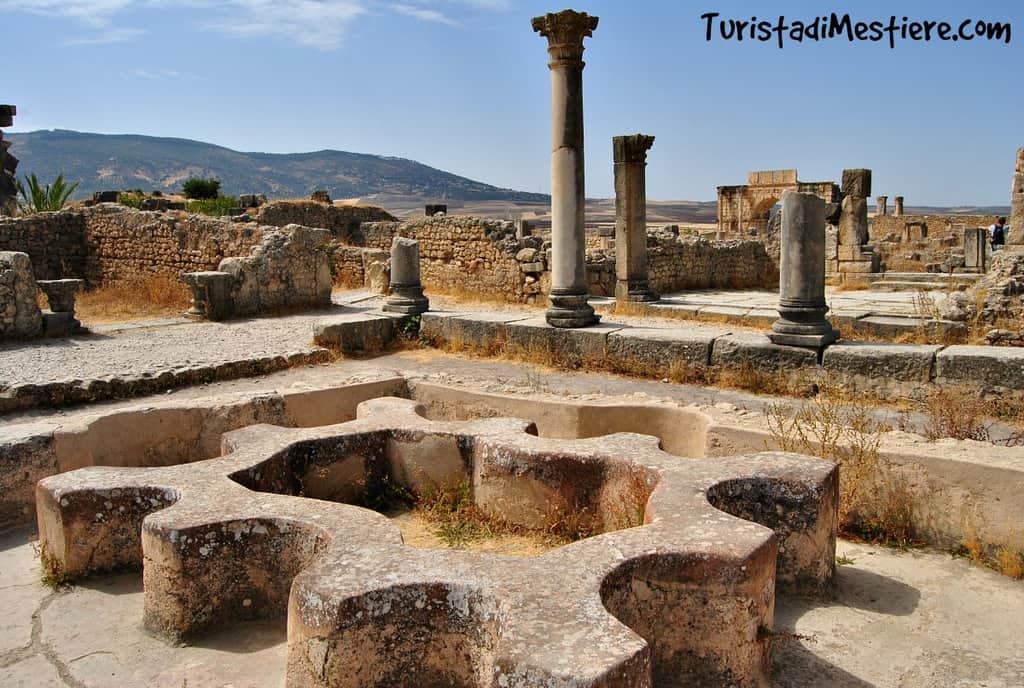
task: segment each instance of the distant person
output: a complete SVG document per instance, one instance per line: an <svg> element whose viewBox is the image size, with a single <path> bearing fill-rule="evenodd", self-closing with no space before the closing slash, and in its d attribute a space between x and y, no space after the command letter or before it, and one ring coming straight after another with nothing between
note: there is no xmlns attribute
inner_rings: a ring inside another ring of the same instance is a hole
<svg viewBox="0 0 1024 688"><path fill-rule="evenodd" d="M1005 227L1006 217L1000 217L994 224L989 226L988 230L990 235L990 242L994 252L1005 244Z"/></svg>

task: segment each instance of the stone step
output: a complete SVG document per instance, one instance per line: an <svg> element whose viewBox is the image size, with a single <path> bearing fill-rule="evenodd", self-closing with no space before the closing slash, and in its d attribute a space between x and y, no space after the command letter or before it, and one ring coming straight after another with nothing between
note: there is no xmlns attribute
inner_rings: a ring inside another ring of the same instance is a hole
<svg viewBox="0 0 1024 688"><path fill-rule="evenodd" d="M971 273L956 273L951 275L943 273L930 273L926 272L918 273L886 272L860 276L865 280L871 282L886 282L890 281L907 282L939 282L946 283L951 282L969 285L979 280L982 275Z"/></svg>
<svg viewBox="0 0 1024 688"><path fill-rule="evenodd" d="M894 292L928 290L944 290L952 287L960 290L965 289L967 285L953 284L945 282L905 281L889 280L883 281L875 281L870 284L870 290L875 291Z"/></svg>

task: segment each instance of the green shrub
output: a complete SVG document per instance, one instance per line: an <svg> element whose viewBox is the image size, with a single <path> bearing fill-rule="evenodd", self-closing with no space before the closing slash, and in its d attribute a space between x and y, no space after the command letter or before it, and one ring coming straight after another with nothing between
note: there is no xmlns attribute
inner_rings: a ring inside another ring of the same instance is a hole
<svg viewBox="0 0 1024 688"><path fill-rule="evenodd" d="M21 181L16 182L17 191L23 199L18 202L18 207L23 214L31 214L41 212L56 211L62 209L79 184L78 182L68 186L64 179L63 174L59 174L52 184L41 185L35 173L33 173L25 177L24 185Z"/></svg>
<svg viewBox="0 0 1024 688"><path fill-rule="evenodd" d="M141 209L141 205L144 199L144 195L133 192L121 192L118 197L118 204L136 209Z"/></svg>
<svg viewBox="0 0 1024 688"><path fill-rule="evenodd" d="M229 210L238 206L237 198L230 196L222 196L213 199L197 200L188 201L186 207L189 212L198 213L214 216L223 216L229 214Z"/></svg>
<svg viewBox="0 0 1024 688"><path fill-rule="evenodd" d="M187 180L183 183L183 192L186 198L191 199L217 199L220 188L220 181L215 179L207 179L194 177Z"/></svg>

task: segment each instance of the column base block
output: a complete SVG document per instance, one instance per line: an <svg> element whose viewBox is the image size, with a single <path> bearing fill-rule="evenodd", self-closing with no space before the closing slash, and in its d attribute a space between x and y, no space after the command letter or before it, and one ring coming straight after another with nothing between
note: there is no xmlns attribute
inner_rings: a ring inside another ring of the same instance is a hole
<svg viewBox="0 0 1024 688"><path fill-rule="evenodd" d="M546 320L549 325L559 328L579 328L597 324L600 318L588 303L589 294L561 294L553 293L549 295L550 306L545 315Z"/></svg>
<svg viewBox="0 0 1024 688"><path fill-rule="evenodd" d="M817 349L821 349L828 345L833 343L838 340L840 334L838 330L832 330L826 333L810 334L801 334L770 332L768 336L773 343L778 345Z"/></svg>
<svg viewBox="0 0 1024 688"><path fill-rule="evenodd" d="M382 311L407 315L419 315L429 310L429 299L424 296L421 288L397 288L392 284L392 294L386 300L382 308Z"/></svg>

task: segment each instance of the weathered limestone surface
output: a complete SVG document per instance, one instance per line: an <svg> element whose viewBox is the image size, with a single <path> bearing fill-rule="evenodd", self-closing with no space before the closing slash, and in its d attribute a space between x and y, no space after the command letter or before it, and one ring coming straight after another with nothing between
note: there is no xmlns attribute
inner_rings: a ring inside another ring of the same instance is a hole
<svg viewBox="0 0 1024 688"><path fill-rule="evenodd" d="M397 324L394 318L372 313L353 313L332 317L314 324L314 342L319 345L326 346L344 353L372 353L384 350L394 341Z"/></svg>
<svg viewBox="0 0 1024 688"><path fill-rule="evenodd" d="M73 577L119 565L144 566L144 625L171 639L189 638L243 619L289 615L288 685L293 686L405 685L404 677L417 676L417 685L555 686L573 682L598 688L659 684L671 678L706 685L760 686L767 682L774 587L812 592L826 588L834 575L837 471L828 461L771 452L703 462L685 461L659 451L656 438L625 434L573 441L543 439L527 433L530 423L508 419L444 423L423 420L413 401L382 399L361 404L355 422L300 431L258 425L225 436L226 457L171 468L82 470L45 479L37 490L44 555ZM396 526L372 511L300 498L300 494L331 501L362 502L385 478L405 488L438 465L451 467L438 480L472 479L477 505L528 527L542 523L554 509L589 513L601 535L528 559L404 547Z"/></svg>
<svg viewBox="0 0 1024 688"><path fill-rule="evenodd" d="M605 356L607 336L612 332L619 330L622 326L599 323L584 330L576 330L553 326L546 319L537 317L524 320L516 320L505 325L506 344L516 347L530 355L537 355L563 361L575 366L585 366L588 361L601 361Z"/></svg>
<svg viewBox="0 0 1024 688"><path fill-rule="evenodd" d="M997 347L958 345L945 348L936 355L936 380L941 383L1000 388L1019 390L1024 386L1024 347Z"/></svg>
<svg viewBox="0 0 1024 688"><path fill-rule="evenodd" d="M994 223L998 216L994 215L908 215L903 214L873 218L870 229L870 244L878 254L885 272L943 272L958 271L967 265L966 257L960 254L970 250L963 239L966 232L981 230L983 239L987 242L987 227Z"/></svg>
<svg viewBox="0 0 1024 688"><path fill-rule="evenodd" d="M993 254L988 272L973 286L965 291L951 294L941 306L941 317L954 321L964 322L975 319L994 324L1000 321L1017 321L1024 313L1024 252L1012 245Z"/></svg>
<svg viewBox="0 0 1024 688"><path fill-rule="evenodd" d="M289 225L279 230L271 230L249 256L223 259L217 272L187 273L183 278L193 291L194 303L189 313L215 320L259 314L278 313L301 309L313 309L329 306L331 302L332 279L329 256L324 246L331 236L328 230Z"/></svg>
<svg viewBox="0 0 1024 688"><path fill-rule="evenodd" d="M557 327L582 327L594 324L598 319L588 301L589 292L585 264L585 184L584 177L583 62L584 38L591 36L598 25L599 18L569 10L532 19L533 30L548 39L549 48L552 104L552 278L547 316L548 322Z"/></svg>
<svg viewBox="0 0 1024 688"><path fill-rule="evenodd" d="M770 338L774 343L815 348L820 348L836 340L839 334L825 317L828 310L825 300L825 232L824 201L815 195L789 191L783 194L779 309L780 318L773 323Z"/></svg>
<svg viewBox="0 0 1024 688"><path fill-rule="evenodd" d="M18 252L0 251L0 339L31 339L39 336L43 331L42 315L37 303L37 286L28 254Z"/></svg>
<svg viewBox="0 0 1024 688"><path fill-rule="evenodd" d="M876 203L876 216L884 216L888 215L888 196L878 196Z"/></svg>
<svg viewBox="0 0 1024 688"><path fill-rule="evenodd" d="M890 379L899 381L924 383L930 381L936 354L944 347L937 345L907 345L883 343L849 342L839 342L828 347L824 350L822 365L825 370L845 375L879 379Z"/></svg>
<svg viewBox="0 0 1024 688"><path fill-rule="evenodd" d="M1024 244L1024 146L1017 151L1011 189L1011 214L1008 220L1007 244L1020 245Z"/></svg>
<svg viewBox="0 0 1024 688"><path fill-rule="evenodd" d="M607 340L607 359L624 369L651 370L666 370L673 364L699 369L708 367L711 362L712 345L717 338L729 332L725 330L687 328L683 329L655 329L632 327L609 333Z"/></svg>
<svg viewBox="0 0 1024 688"><path fill-rule="evenodd" d="M818 363L818 357L814 349L775 345L766 335L753 332L741 332L737 331L714 339L711 361L712 365L728 368L741 368L748 365L762 372L772 374L802 368L815 368Z"/></svg>
<svg viewBox="0 0 1024 688"><path fill-rule="evenodd" d="M346 244L364 245L364 238L360 229L361 222L393 222L397 219L382 208L370 206L332 205L317 202L312 201L274 201L261 206L255 218L259 224L281 227L293 224L330 230L334 238Z"/></svg>
<svg viewBox="0 0 1024 688"><path fill-rule="evenodd" d="M896 217L902 217L904 214L904 196L896 196L894 200L894 211L893 215Z"/></svg>
<svg viewBox="0 0 1024 688"><path fill-rule="evenodd" d="M656 301L659 297L650 287L648 281L646 206L645 172L647 152L654 143L654 137L641 134L613 137L613 150L616 199L615 245L616 253L616 281L615 294L617 299L623 301L643 302Z"/></svg>

